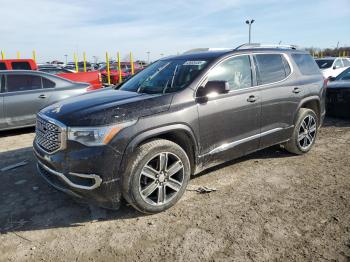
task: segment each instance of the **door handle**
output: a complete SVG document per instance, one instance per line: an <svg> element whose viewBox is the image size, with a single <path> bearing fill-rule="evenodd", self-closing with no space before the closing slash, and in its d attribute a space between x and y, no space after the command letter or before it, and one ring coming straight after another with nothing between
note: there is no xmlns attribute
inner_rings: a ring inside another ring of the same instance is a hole
<svg viewBox="0 0 350 262"><path fill-rule="evenodd" d="M44 94L42 94L38 96L38 98L45 99L47 96Z"/></svg>
<svg viewBox="0 0 350 262"><path fill-rule="evenodd" d="M300 93L301 92L300 88L296 87L295 87L292 92L296 94Z"/></svg>
<svg viewBox="0 0 350 262"><path fill-rule="evenodd" d="M252 103L256 102L257 98L253 95L252 95L248 97L247 101L251 103Z"/></svg>

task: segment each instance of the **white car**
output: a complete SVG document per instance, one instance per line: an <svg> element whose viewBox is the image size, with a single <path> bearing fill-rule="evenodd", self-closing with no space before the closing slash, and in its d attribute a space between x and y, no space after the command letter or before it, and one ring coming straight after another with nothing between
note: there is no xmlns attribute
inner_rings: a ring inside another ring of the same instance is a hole
<svg viewBox="0 0 350 262"><path fill-rule="evenodd" d="M329 58L325 58L315 59L315 60L319 67L322 73L325 78L334 77L336 77L346 69L350 66L350 61L348 58L332 57L327 57Z"/></svg>

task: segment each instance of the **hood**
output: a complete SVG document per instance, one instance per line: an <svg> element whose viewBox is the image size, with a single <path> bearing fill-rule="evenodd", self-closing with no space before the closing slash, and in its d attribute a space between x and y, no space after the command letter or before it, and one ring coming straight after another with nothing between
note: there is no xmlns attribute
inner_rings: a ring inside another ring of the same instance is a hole
<svg viewBox="0 0 350 262"><path fill-rule="evenodd" d="M341 80L339 81L334 81L330 82L327 84L327 88L350 88L350 80Z"/></svg>
<svg viewBox="0 0 350 262"><path fill-rule="evenodd" d="M160 94L154 95L109 89L105 89L103 90L90 92L69 98L42 109L40 113L57 120L68 126L92 126L107 125L137 119L137 118L162 112L169 109L173 95L171 94Z"/></svg>

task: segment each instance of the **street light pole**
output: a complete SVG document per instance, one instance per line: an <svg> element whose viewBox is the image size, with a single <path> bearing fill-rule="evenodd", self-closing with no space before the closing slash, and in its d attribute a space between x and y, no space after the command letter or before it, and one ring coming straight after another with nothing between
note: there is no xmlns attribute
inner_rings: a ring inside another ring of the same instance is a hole
<svg viewBox="0 0 350 262"><path fill-rule="evenodd" d="M67 66L67 59L68 55L67 54L63 55L65 56L65 63Z"/></svg>
<svg viewBox="0 0 350 262"><path fill-rule="evenodd" d="M256 20L251 19L253 20L246 20L246 24L248 24L249 28L249 45L251 42L251 26L254 22Z"/></svg>

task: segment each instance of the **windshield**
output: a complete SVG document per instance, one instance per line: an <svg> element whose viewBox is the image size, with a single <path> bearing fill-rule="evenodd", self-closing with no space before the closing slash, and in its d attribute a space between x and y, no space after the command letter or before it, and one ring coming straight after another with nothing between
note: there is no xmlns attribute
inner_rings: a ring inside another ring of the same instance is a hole
<svg viewBox="0 0 350 262"><path fill-rule="evenodd" d="M350 80L350 68L347 69L341 73L341 74L336 77L336 80Z"/></svg>
<svg viewBox="0 0 350 262"><path fill-rule="evenodd" d="M329 68L331 67L334 61L335 60L327 59L317 59L319 60L315 60L320 69L324 69Z"/></svg>
<svg viewBox="0 0 350 262"><path fill-rule="evenodd" d="M202 60L198 61L181 59L174 59L172 60L162 60L155 62L123 84L120 89L121 90L135 92L139 92L155 94L178 91L183 89L189 85L208 64L208 60Z"/></svg>

